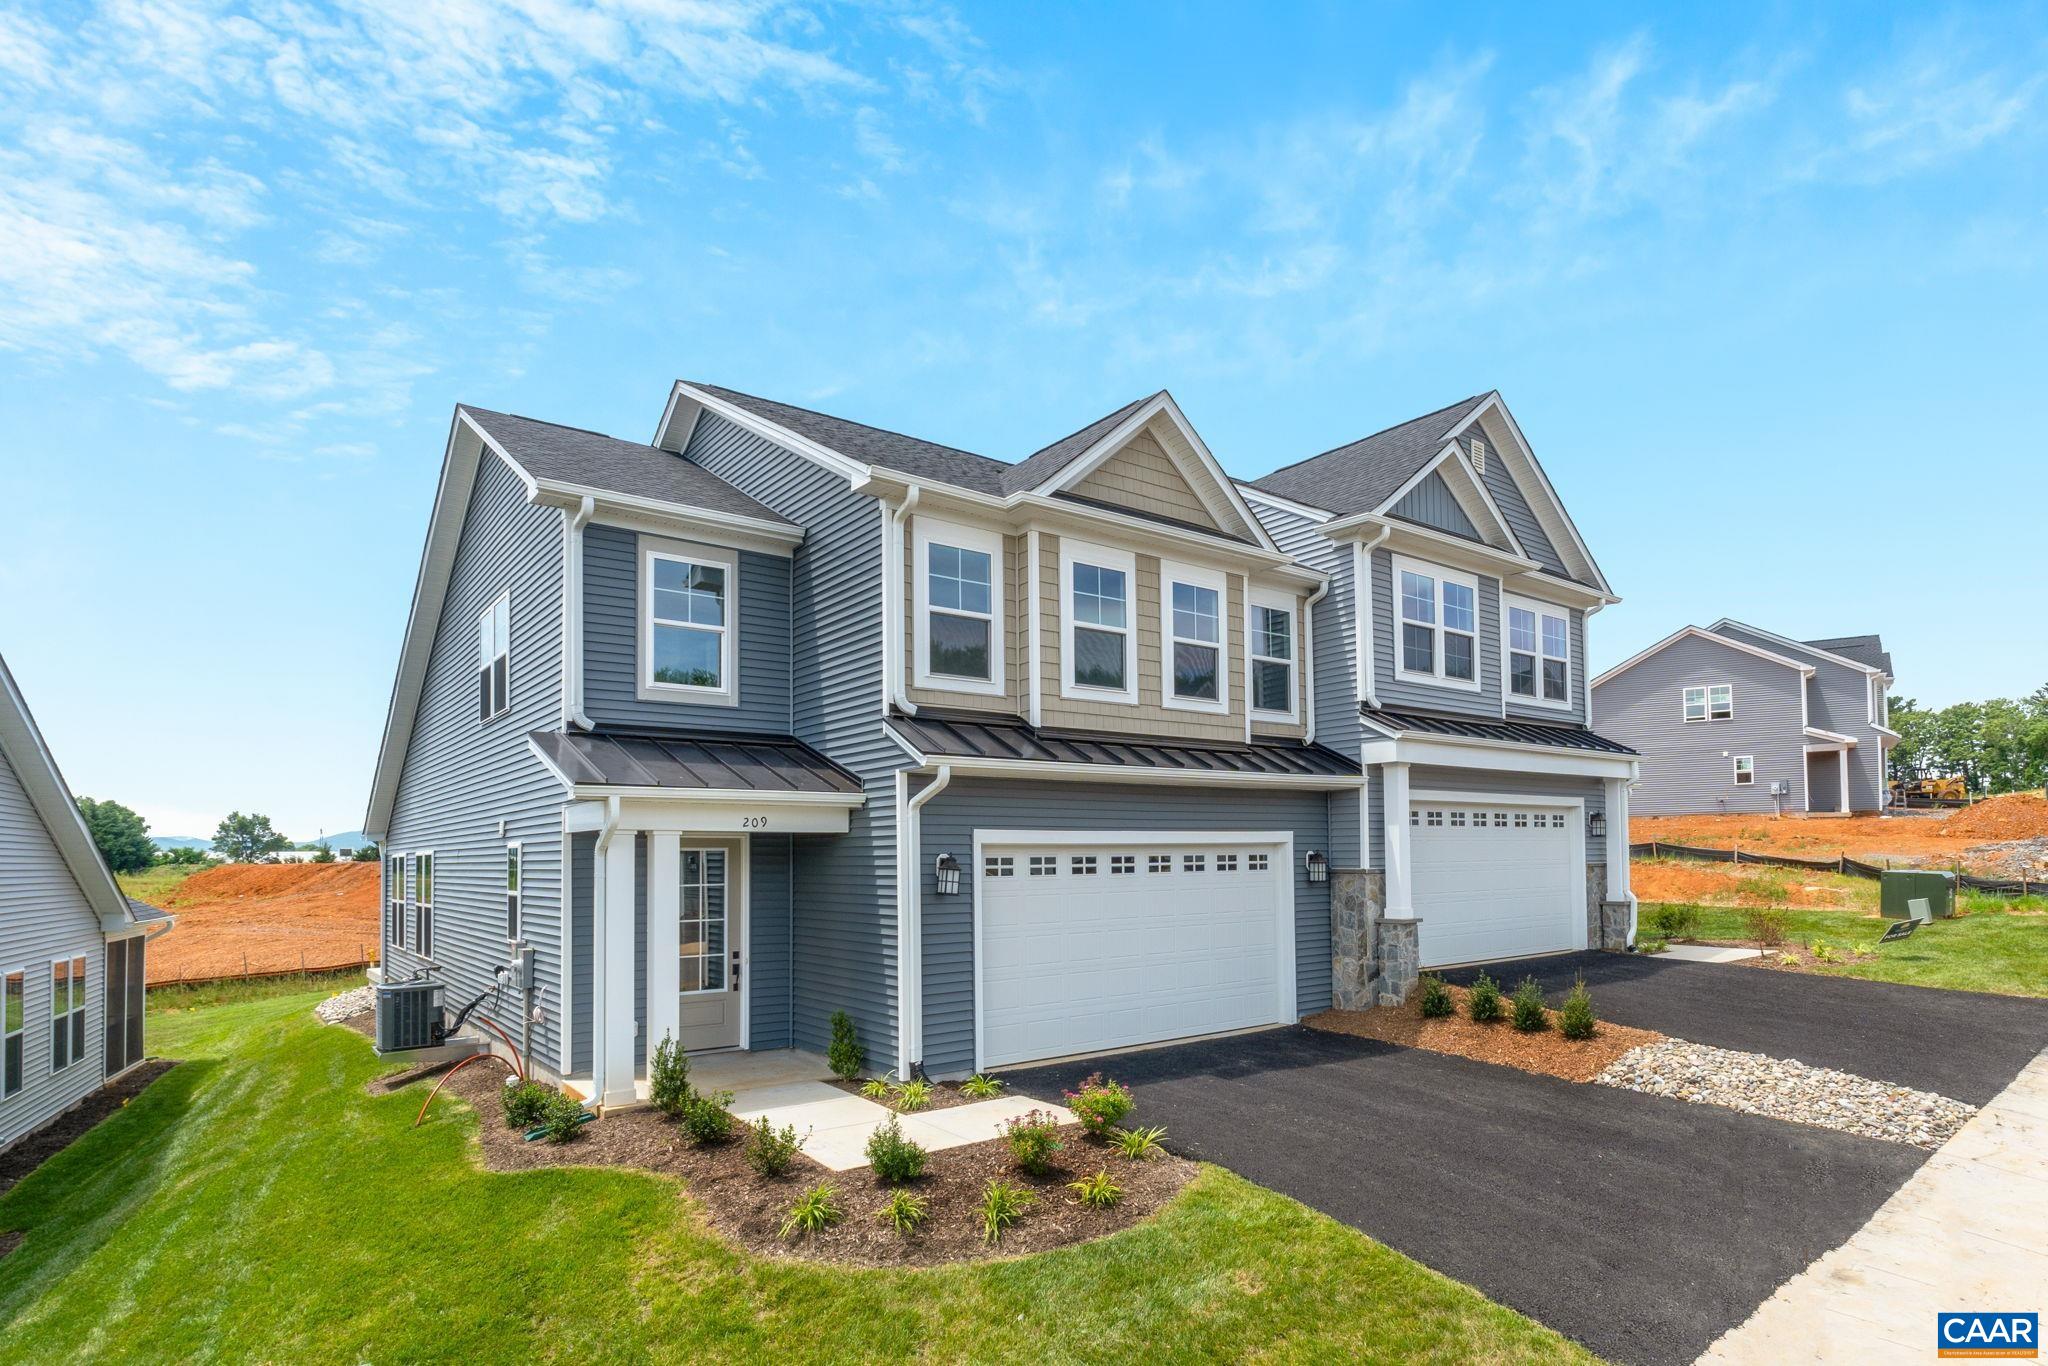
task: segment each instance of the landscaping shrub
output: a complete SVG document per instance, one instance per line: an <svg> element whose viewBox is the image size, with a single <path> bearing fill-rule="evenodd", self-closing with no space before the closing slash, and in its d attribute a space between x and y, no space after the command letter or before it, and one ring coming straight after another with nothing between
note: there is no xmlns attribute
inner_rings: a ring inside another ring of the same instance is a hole
<svg viewBox="0 0 2048 1366"><path fill-rule="evenodd" d="M564 1094L555 1093L550 1095L546 1109L537 1126L542 1129L545 1140L553 1144L566 1144L579 1136L585 1110L580 1102Z"/></svg>
<svg viewBox="0 0 2048 1366"><path fill-rule="evenodd" d="M1512 1022L1515 1029L1522 1032L1540 1032L1548 1028L1549 1022L1541 987L1533 976L1524 978L1512 996Z"/></svg>
<svg viewBox="0 0 2048 1366"><path fill-rule="evenodd" d="M1005 1138L1013 1160L1020 1169L1030 1174L1042 1176L1049 1170L1052 1154L1064 1146L1058 1135L1058 1123L1051 1114L1036 1108L1010 1120L1006 1126Z"/></svg>
<svg viewBox="0 0 2048 1366"><path fill-rule="evenodd" d="M1114 1081L1104 1081L1099 1074L1092 1074L1080 1084L1079 1090L1064 1093L1069 1108L1090 1134L1103 1135L1120 1126L1134 1108L1134 1101L1128 1088Z"/></svg>
<svg viewBox="0 0 2048 1366"><path fill-rule="evenodd" d="M890 1100L892 1089L891 1083L886 1077L872 1078L863 1083L860 1089L863 1096L871 1100L886 1103Z"/></svg>
<svg viewBox="0 0 2048 1366"><path fill-rule="evenodd" d="M1635 945L1635 953L1642 955L1655 955L1663 952L1667 946L1663 939L1648 935L1639 933Z"/></svg>
<svg viewBox="0 0 2048 1366"><path fill-rule="evenodd" d="M732 1092L703 1093L692 1090L687 1097L677 1117L685 1134L694 1145L707 1146L723 1142L731 1137L736 1122L728 1107L734 1097Z"/></svg>
<svg viewBox="0 0 2048 1366"><path fill-rule="evenodd" d="M1658 935L1665 940L1684 940L1698 937L1700 918L1698 908L1690 905L1667 905L1657 906L1652 915L1652 923Z"/></svg>
<svg viewBox="0 0 2048 1366"><path fill-rule="evenodd" d="M748 1130L746 1155L749 1165L759 1174L770 1177L783 1175L809 1137L799 1138L792 1123L778 1131L772 1127L767 1116L763 1114Z"/></svg>
<svg viewBox="0 0 2048 1366"><path fill-rule="evenodd" d="M928 1080L910 1079L899 1084L894 1090L894 1105L899 1111L907 1113L919 1111L929 1107L934 1091L933 1085Z"/></svg>
<svg viewBox="0 0 2048 1366"><path fill-rule="evenodd" d="M891 1183L900 1183L917 1178L924 1172L929 1155L921 1145L903 1135L897 1117L891 1114L885 1123L877 1127L870 1135L865 1150L870 1166L878 1178Z"/></svg>
<svg viewBox="0 0 2048 1366"><path fill-rule="evenodd" d="M1114 1207L1123 1197L1124 1191L1108 1177L1107 1172L1103 1170L1094 1175L1067 1183L1068 1188L1076 1193L1079 1203L1089 1208L1106 1210Z"/></svg>
<svg viewBox="0 0 2048 1366"><path fill-rule="evenodd" d="M1004 1231L1018 1221L1035 1203L1035 1197L1022 1187L998 1178L992 1178L986 1184L980 1206L980 1219L984 1241L993 1244L999 1242Z"/></svg>
<svg viewBox="0 0 2048 1366"><path fill-rule="evenodd" d="M681 1114L690 1094L688 1059L683 1049L673 1037L667 1034L655 1050L649 1069L650 1101L662 1113L672 1118Z"/></svg>
<svg viewBox="0 0 2048 1366"><path fill-rule="evenodd" d="M504 1087L501 1098L505 1121L509 1128L522 1131L531 1130L542 1121L556 1092L539 1082L525 1081Z"/></svg>
<svg viewBox="0 0 2048 1366"><path fill-rule="evenodd" d="M974 1099L987 1099L999 1096L1005 1088L1005 1083L998 1079L982 1073L976 1073L961 1084L960 1088L963 1094Z"/></svg>
<svg viewBox="0 0 2048 1366"><path fill-rule="evenodd" d="M1419 1007L1422 1017L1428 1019L1448 1018L1455 1013L1455 1001L1446 983L1436 973L1424 973L1419 982Z"/></svg>
<svg viewBox="0 0 2048 1366"><path fill-rule="evenodd" d="M1575 1041L1584 1041L1594 1037L1597 1023L1590 994L1583 980L1578 979L1559 1010L1559 1029L1564 1038Z"/></svg>
<svg viewBox="0 0 2048 1366"><path fill-rule="evenodd" d="M1162 1151L1161 1143L1167 1131L1163 1125L1148 1128L1118 1131L1111 1139L1120 1156L1133 1160L1144 1160Z"/></svg>
<svg viewBox="0 0 2048 1366"><path fill-rule="evenodd" d="M927 1216L927 1208L925 1200L909 1191L900 1189L892 1192L877 1216L880 1221L889 1224L898 1234L907 1236L915 1231Z"/></svg>
<svg viewBox="0 0 2048 1366"><path fill-rule="evenodd" d="M1787 924L1787 917L1781 909L1757 909L1748 911L1744 915L1745 924L1750 937L1763 947L1777 947L1784 943Z"/></svg>
<svg viewBox="0 0 2048 1366"><path fill-rule="evenodd" d="M822 1183L803 1192L789 1208L780 1231L782 1237L788 1239L800 1234L807 1235L818 1233L839 1221L843 1214L836 1202L836 1190L828 1183Z"/></svg>
<svg viewBox="0 0 2048 1366"><path fill-rule="evenodd" d="M831 1017L831 1039L828 1049L828 1063L834 1073L842 1079L850 1081L859 1076L865 1065L866 1055L851 1017L843 1010L837 1010Z"/></svg>
<svg viewBox="0 0 2048 1366"><path fill-rule="evenodd" d="M1504 1013L1503 998L1498 986L1483 970L1467 991L1467 1012L1472 1022L1484 1024L1498 1021Z"/></svg>

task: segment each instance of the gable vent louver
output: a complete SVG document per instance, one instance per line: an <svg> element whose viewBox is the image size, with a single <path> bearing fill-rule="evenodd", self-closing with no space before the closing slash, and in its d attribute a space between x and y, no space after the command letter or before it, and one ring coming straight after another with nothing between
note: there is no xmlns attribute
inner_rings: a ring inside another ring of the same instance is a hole
<svg viewBox="0 0 2048 1366"><path fill-rule="evenodd" d="M1474 438L1471 442L1471 455L1474 468L1479 473L1484 474L1486 469L1487 451L1485 440Z"/></svg>

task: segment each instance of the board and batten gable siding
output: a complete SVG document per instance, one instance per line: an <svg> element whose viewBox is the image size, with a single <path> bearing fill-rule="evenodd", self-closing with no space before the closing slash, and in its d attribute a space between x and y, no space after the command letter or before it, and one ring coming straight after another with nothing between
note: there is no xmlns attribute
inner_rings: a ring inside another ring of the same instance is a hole
<svg viewBox="0 0 2048 1366"><path fill-rule="evenodd" d="M1796 812L1804 807L1805 776L1799 674L1791 668L1709 640L1688 635L1600 684L1593 704L1600 734L1635 748L1641 754L1640 779L1631 792L1631 814L1649 815L1730 812L1770 813L1778 808L1769 787L1776 780L1792 784L1783 809ZM1734 716L1727 721L1683 721L1683 689L1726 683L1734 688ZM1755 782L1746 786L1734 785L1732 758L1750 754L1756 761Z"/></svg>
<svg viewBox="0 0 2048 1366"><path fill-rule="evenodd" d="M384 848L387 856L431 850L435 856L433 958L451 1010L495 986L494 972L512 958L505 932L505 845L523 842L522 928L535 953L535 976L543 1021L534 1026L535 1057L553 1066L560 1058L563 1011L561 940L563 788L529 748L527 733L560 725L562 550L562 514L527 503L520 479L488 451L480 460L402 767ZM509 711L488 721L479 719L479 617L501 593L510 592ZM387 945L384 970L400 980L426 963L412 948ZM509 998L483 1008L517 1038L519 1005Z"/></svg>
<svg viewBox="0 0 2048 1366"><path fill-rule="evenodd" d="M843 477L708 412L699 418L684 455L806 530L791 562L792 654L792 733L859 777L867 803L852 813L846 836L796 838L792 922L793 1043L823 1052L833 1010L846 1009L856 1022L871 1059L894 1056L896 1034L895 773L910 760L884 730L882 617L885 510L878 500L852 491Z"/></svg>
<svg viewBox="0 0 2048 1366"><path fill-rule="evenodd" d="M708 705L683 699L642 698L640 553L644 541L671 548L677 541L593 523L584 529L584 595L585 713L599 725L649 725L762 734L788 734L791 712L790 661L791 647L790 560L777 556L739 550L736 624L737 705Z"/></svg>
<svg viewBox="0 0 2048 1366"><path fill-rule="evenodd" d="M1884 785L1881 736L1871 725L1869 675L1841 664L1808 647L1770 639L1731 625L1719 633L1813 666L1816 672L1806 685L1808 725L1856 738L1860 743L1849 754L1850 805L1853 811L1875 811L1881 808ZM1812 810L1836 810L1835 788L1839 786L1838 768L1829 778L1827 792L1816 792L1812 798Z"/></svg>
<svg viewBox="0 0 2048 1366"><path fill-rule="evenodd" d="M1474 541L1480 540L1479 533L1440 474L1432 471L1389 510L1391 514Z"/></svg>
<svg viewBox="0 0 2048 1366"><path fill-rule="evenodd" d="M1481 421L1488 447L1484 470L1480 476L1488 492L1526 554L1551 572L1567 578L1573 577L1531 508L1528 498L1500 455L1507 433L1495 418L1491 415ZM1468 461L1472 455L1469 432L1459 440Z"/></svg>
<svg viewBox="0 0 2048 1366"><path fill-rule="evenodd" d="M35 1129L99 1087L105 1078L105 942L99 919L5 754L0 756L0 972L24 971L23 1089L10 1098L0 1098L0 1149ZM80 957L87 958L86 1054L60 1071L52 1071L52 959Z"/></svg>
<svg viewBox="0 0 2048 1366"><path fill-rule="evenodd" d="M1392 555L1384 546L1371 552L1371 599L1375 691L1382 706L1397 710L1405 707L1499 718L1501 710L1501 587L1499 579L1477 573L1477 614L1480 687L1477 691L1403 679L1397 676L1398 619L1396 613ZM1428 563L1426 554L1412 557Z"/></svg>
<svg viewBox="0 0 2048 1366"><path fill-rule="evenodd" d="M1271 792L968 778L956 780L922 810L920 865L925 972L923 1065L936 1076L964 1075L974 1066L974 892L973 843L975 831L1080 829L1088 832L1217 830L1290 832L1294 839L1295 972L1299 1010L1303 1016L1329 1007L1331 996L1329 883L1308 883L1302 858L1308 850L1330 847L1328 794L1312 792ZM933 861L949 852L963 864L962 891L954 896L937 895ZM914 791L927 780L913 779Z"/></svg>

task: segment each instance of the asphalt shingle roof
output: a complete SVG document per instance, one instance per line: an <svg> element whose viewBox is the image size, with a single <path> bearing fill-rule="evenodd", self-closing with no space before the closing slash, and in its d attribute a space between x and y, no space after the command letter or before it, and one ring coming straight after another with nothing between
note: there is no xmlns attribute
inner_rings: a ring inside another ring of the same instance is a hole
<svg viewBox="0 0 2048 1366"><path fill-rule="evenodd" d="M1037 487L1081 456L1143 404L1157 397L1157 393L1135 400L1034 453L1006 470L1004 481L1005 492L1010 492Z"/></svg>
<svg viewBox="0 0 2048 1366"><path fill-rule="evenodd" d="M1875 634L1811 640L1802 643L1881 670L1888 675L1892 674L1891 656L1883 648L1880 637Z"/></svg>
<svg viewBox="0 0 2048 1366"><path fill-rule="evenodd" d="M1249 481L1251 487L1342 515L1374 512L1442 449L1446 435L1489 396L1480 394Z"/></svg>
<svg viewBox="0 0 2048 1366"><path fill-rule="evenodd" d="M789 521L706 470L669 451L581 429L460 404L460 411L466 414L533 477L791 526Z"/></svg>
<svg viewBox="0 0 2048 1366"><path fill-rule="evenodd" d="M713 385L688 381L693 386L855 460L997 496L1004 494L1004 474L1013 467L1000 460Z"/></svg>

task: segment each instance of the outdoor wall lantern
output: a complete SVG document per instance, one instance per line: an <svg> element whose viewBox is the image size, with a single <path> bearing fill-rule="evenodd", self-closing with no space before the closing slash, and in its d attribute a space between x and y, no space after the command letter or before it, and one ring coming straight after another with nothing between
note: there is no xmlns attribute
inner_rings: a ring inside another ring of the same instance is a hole
<svg viewBox="0 0 2048 1366"><path fill-rule="evenodd" d="M1321 883L1327 880L1328 870L1327 860L1322 852L1310 850L1305 857L1305 868L1308 880L1312 883Z"/></svg>
<svg viewBox="0 0 2048 1366"><path fill-rule="evenodd" d="M937 892L941 895L957 895L960 889L961 865L952 854L940 854L935 861L935 871L937 886Z"/></svg>
<svg viewBox="0 0 2048 1366"><path fill-rule="evenodd" d="M1603 811L1595 810L1588 816L1587 829L1589 837L1596 840L1604 839L1606 834L1606 818Z"/></svg>

